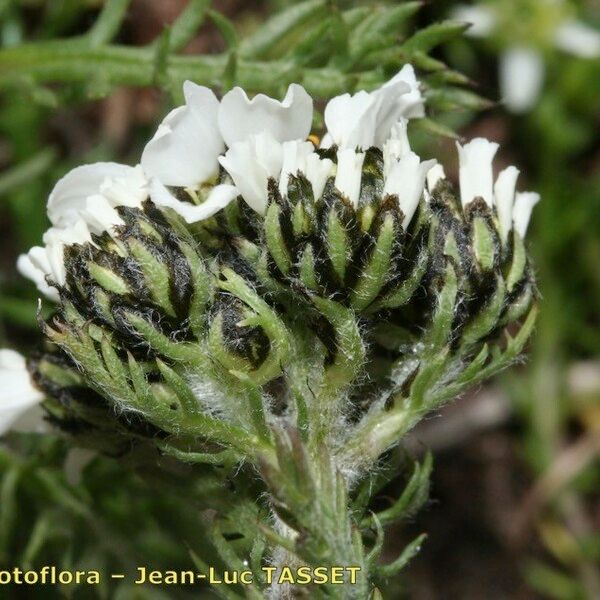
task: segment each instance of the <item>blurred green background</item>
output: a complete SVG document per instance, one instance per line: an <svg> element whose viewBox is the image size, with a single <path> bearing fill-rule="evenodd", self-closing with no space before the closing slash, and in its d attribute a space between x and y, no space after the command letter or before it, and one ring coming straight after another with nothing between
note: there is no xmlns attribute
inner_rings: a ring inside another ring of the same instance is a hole
<svg viewBox="0 0 600 600"><path fill-rule="evenodd" d="M497 0L500 7L541 51L546 74L539 97L530 110L514 115L499 101L487 110L448 111L436 116L467 139L481 134L502 144L496 165L516 164L521 170L520 188L540 191L543 201L535 208L528 240L537 265L542 310L527 360L480 390L476 390L418 428L407 442L408 453L417 454L430 445L437 456L429 508L398 530L399 544L427 530L429 539L402 579L390 582L385 598L542 598L573 599L600 598L600 253L600 58L577 58L544 42L544 15L557 7L600 31L600 6L597 1L560 3L550 0ZM34 286L17 275L15 257L40 241L47 224L43 206L56 179L75 165L100 160L117 160L133 164L171 100L156 87L103 87L102 77L90 73L91 85L39 85L27 75L3 79L0 59L0 345L26 350L37 342L37 296ZM185 565L186 551L179 536L196 530L177 493L155 494L113 460L98 458L82 469L59 439L14 435L0 451L0 566L49 564L130 564ZM0 47L8 49L33 40L49 40L83 33L94 22L103 2L97 0L0 0ZM475 92L495 102L501 100L497 66L513 35L506 26L484 38L462 37L441 45L432 55L468 77ZM149 43L185 8L186 0L133 0L118 36L119 43L136 46ZM298 3L282 1L215 0L212 5L242 37L271 13ZM215 19L204 24L186 47L186 53L218 53L226 47L227 27ZM450 166L449 176L457 175L452 139L426 139L421 133L414 139L423 155L434 155ZM459 2L437 1L425 5L412 20L417 28L451 16ZM187 597L184 591L162 596L160 592L105 588L100 597ZM337 6L378 4L340 1ZM68 597L64 588L55 597Z"/></svg>

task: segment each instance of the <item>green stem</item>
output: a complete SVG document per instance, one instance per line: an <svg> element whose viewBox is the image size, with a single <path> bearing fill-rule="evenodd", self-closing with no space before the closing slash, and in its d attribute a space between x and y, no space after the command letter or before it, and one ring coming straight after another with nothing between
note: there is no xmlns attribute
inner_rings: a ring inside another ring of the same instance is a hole
<svg viewBox="0 0 600 600"><path fill-rule="evenodd" d="M120 45L92 46L87 37L37 42L0 50L0 88L27 77L39 84L48 83L79 83L90 84L90 74L98 73L110 85L126 85L149 86L160 80L167 89L176 89L185 79L190 79L201 85L219 87L228 62L228 54L193 56L174 56L166 47L167 56L158 56L161 47L128 47ZM239 59L235 71L233 83L253 91L260 90L267 93L278 93L286 84L294 81L303 83L309 93L319 96L335 95L353 88L360 78L325 68L300 68L292 63L283 61L258 61Z"/></svg>

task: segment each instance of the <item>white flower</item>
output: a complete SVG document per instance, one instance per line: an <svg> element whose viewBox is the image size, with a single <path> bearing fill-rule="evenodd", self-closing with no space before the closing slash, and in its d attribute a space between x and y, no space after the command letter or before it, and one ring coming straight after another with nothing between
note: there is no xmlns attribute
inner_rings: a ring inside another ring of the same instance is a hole
<svg viewBox="0 0 600 600"><path fill-rule="evenodd" d="M446 178L444 168L441 164L437 163L428 171L426 179L427 183L427 188L429 192L433 192L436 186L439 181Z"/></svg>
<svg viewBox="0 0 600 600"><path fill-rule="evenodd" d="M312 123L313 105L312 99L302 86L292 83L288 88L285 98L280 102L263 94L258 94L250 100L243 89L236 87L223 96L219 110L218 118L220 130L227 146L232 147L235 143L245 141L264 132L280 143L291 140L304 140L309 135Z"/></svg>
<svg viewBox="0 0 600 600"><path fill-rule="evenodd" d="M383 144L384 176L384 194L396 195L399 200L399 206L403 213L404 217L402 225L407 228L423 194L427 175L437 162L433 160L421 162L420 158L411 150L407 133L408 120L402 117L391 129L390 136Z"/></svg>
<svg viewBox="0 0 600 600"><path fill-rule="evenodd" d="M209 218L225 207L240 194L239 190L235 186L227 184L217 185L211 189L206 199L200 204L194 204L187 202L183 202L174 197L164 185L157 179L152 179L150 185L150 194L153 201L157 206L173 209L176 212L189 224L195 223Z"/></svg>
<svg viewBox="0 0 600 600"><path fill-rule="evenodd" d="M282 143L294 140L305 140L309 134L312 122L313 101L301 85L291 84L282 102L260 94L251 99L238 86L226 94L220 103L211 91L187 81L183 86L187 104L171 112L163 122L154 138L147 144L142 157L142 165L151 182L151 196L156 205L168 207L176 211L189 223L200 221L215 214L239 195L261 215L266 207L267 190L266 183L269 177L279 180L282 162ZM217 176L219 162L227 171L236 186L225 184L216 187L200 205L183 202L171 194L165 186L180 186L195 189Z"/></svg>
<svg viewBox="0 0 600 600"><path fill-rule="evenodd" d="M391 129L390 136L383 145L384 177L387 177L391 169L397 161L407 154L411 152L410 144L408 139L407 130L408 120L402 117Z"/></svg>
<svg viewBox="0 0 600 600"><path fill-rule="evenodd" d="M17 268L21 274L35 283L39 291L51 300L58 302L59 298L58 289L53 285L64 286L66 282L66 269L64 263L64 246L75 244L83 244L91 241L91 235L86 223L81 219L73 225L67 228L52 227L46 231L43 237L44 247L37 246L30 249L27 254L20 255L17 262Z"/></svg>
<svg viewBox="0 0 600 600"><path fill-rule="evenodd" d="M164 119L154 136L145 147L141 159L141 164L147 177L151 179L155 178L164 185L190 187L200 184L215 176L218 171L218 157L224 150L225 146L218 125L219 101L210 89L186 81L183 87L186 104L171 111Z"/></svg>
<svg viewBox="0 0 600 600"><path fill-rule="evenodd" d="M521 113L528 111L536 103L544 78L544 70L543 49L533 44L527 39L516 39L514 43L505 48L500 58L500 88L503 101L512 112ZM545 35L547 45L554 46L573 55L585 58L595 58L600 56L600 32L579 21L570 18L568 6L559 1L547 6L540 6L538 10L530 10L531 26L532 33L540 27L546 27ZM510 4L497 2L496 4L464 6L458 6L453 11L454 18L471 23L471 27L467 30L467 34L476 37L486 37L494 35L497 30L507 27L506 23L501 23L501 11L511 10ZM539 17L540 11L551 11L551 17L542 21ZM519 13L518 17L521 21L523 13Z"/></svg>
<svg viewBox="0 0 600 600"><path fill-rule="evenodd" d="M400 209L402 210L404 217L402 225L406 230L414 214L423 193L426 177L430 169L435 165L436 161L432 160L421 162L420 157L411 151L400 158L392 167L385 181L384 188L384 194L394 194L398 196Z"/></svg>
<svg viewBox="0 0 600 600"><path fill-rule="evenodd" d="M492 161L498 149L499 145L482 138L476 138L463 146L456 142L459 158L459 173L461 202L464 207L478 197L483 198L487 205L493 207L493 182Z"/></svg>
<svg viewBox="0 0 600 600"><path fill-rule="evenodd" d="M122 205L134 207L139 206L148 196L146 184L146 180L140 167L132 167L121 164L109 162L100 162L74 168L56 183L48 199L47 207L48 217L53 225L59 227L69 227L80 219L82 211L90 207L86 206L89 197L103 197L113 207Z"/></svg>
<svg viewBox="0 0 600 600"><path fill-rule="evenodd" d="M533 207L540 201L540 194L533 192L517 192L515 198L513 213L513 224L514 230L518 233L521 238L524 238L526 233Z"/></svg>
<svg viewBox="0 0 600 600"><path fill-rule="evenodd" d="M496 26L496 16L493 11L489 6L479 5L461 5L454 8L452 12L452 17L459 21L463 21L470 25L467 34L474 37L485 37L492 33Z"/></svg>
<svg viewBox="0 0 600 600"><path fill-rule="evenodd" d="M235 185L246 202L259 214L264 214L267 206L268 194L267 186L269 178L273 178L278 181L281 171L283 158L282 153L282 144L267 133L260 134L251 136L248 140L236 142L229 148L224 157L220 157L220 162L232 178Z"/></svg>
<svg viewBox="0 0 600 600"><path fill-rule="evenodd" d="M494 193L500 233L502 242L506 243L510 231L512 227L514 199L515 197L516 183L519 175L519 171L515 166L510 166L499 173L494 188Z"/></svg>
<svg viewBox="0 0 600 600"><path fill-rule="evenodd" d="M560 25L555 33L555 42L558 47L568 53L584 58L595 58L600 56L600 32L576 20L567 20Z"/></svg>
<svg viewBox="0 0 600 600"><path fill-rule="evenodd" d="M314 199L320 198L323 192L327 180L333 172L333 162L329 159L321 159L315 151L312 142L288 141L282 145L283 158L279 184L279 191L283 196L287 195L290 174L296 176L299 172L303 174L311 184Z"/></svg>
<svg viewBox="0 0 600 600"><path fill-rule="evenodd" d="M350 148L338 150L337 155L337 171L335 179L335 186L341 193L345 195L355 208L358 206L362 175L362 167L366 153L358 152Z"/></svg>
<svg viewBox="0 0 600 600"><path fill-rule="evenodd" d="M328 133L323 140L323 147L335 144L341 148L361 149L365 150L372 146L382 147L390 135L391 129L402 117L411 118L424 116L424 102L412 65L406 65L399 73L380 88L372 92L360 91L353 95L344 94L330 100L325 109L325 122Z"/></svg>
<svg viewBox="0 0 600 600"><path fill-rule="evenodd" d="M523 113L530 109L538 98L543 83L544 71L543 56L535 48L523 46L515 46L507 49L501 54L499 68L500 88L502 92L502 98L508 109L515 113Z"/></svg>
<svg viewBox="0 0 600 600"><path fill-rule="evenodd" d="M28 253L19 257L17 266L20 273L34 282L40 292L53 301L59 301L58 291L54 285L64 286L66 278L63 254L65 245L82 244L92 241L91 233L100 234L124 223L115 209L116 206L138 207L148 196L147 184L141 167L133 167L111 162L86 165L75 168L58 181L50 194L47 205L48 216L53 226L43 235L44 247L34 246Z"/></svg>
<svg viewBox="0 0 600 600"><path fill-rule="evenodd" d="M463 146L457 144L459 159L459 172L461 203L465 207L478 197L483 198L487 205L495 210L498 221L498 227L502 243L506 244L511 228L523 238L526 232L533 206L540 200L539 194L532 192L515 192L519 172L514 166L510 166L500 172L494 184L492 161L498 149L498 145L483 138L477 138ZM429 185L430 192L434 186Z"/></svg>
<svg viewBox="0 0 600 600"><path fill-rule="evenodd" d="M25 359L17 352L3 348L0 352L0 435L3 434L31 409L40 403L44 398L43 394L34 387L26 367Z"/></svg>

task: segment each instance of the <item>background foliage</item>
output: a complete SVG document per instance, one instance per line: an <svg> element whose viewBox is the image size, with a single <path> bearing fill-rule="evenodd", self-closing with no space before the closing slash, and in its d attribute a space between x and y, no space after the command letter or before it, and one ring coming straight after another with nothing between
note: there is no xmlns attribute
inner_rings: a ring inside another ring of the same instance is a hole
<svg viewBox="0 0 600 600"><path fill-rule="evenodd" d="M132 161L187 77L222 90L239 83L250 90L280 94L289 81L301 81L319 98L360 87L376 86L405 61L414 62L426 84L432 119L420 127L448 136L423 149L425 137L414 131L423 154L436 153L453 165L452 131L469 138L481 134L502 142L501 162L520 165L528 188L542 192L543 200L535 211L530 238L543 294L542 308L528 363L450 408L441 420L424 423L407 452L420 454L423 443L434 447L437 459L429 508L398 529L399 547L425 530L430 538L403 578L390 580L384 597L544 597L566 599L599 597L600 519L598 500L600 433L600 261L600 60L578 60L554 51L546 55L547 75L543 93L532 112L516 117L486 99L497 100L498 49L488 42L461 37L464 24L444 22L455 2L436 2L422 7L414 2L272 2L111 0L105 4L92 0L0 0L0 343L27 350L36 338L36 291L14 271L15 256L39 242L46 225L44 201L55 180L75 164L106 159ZM111 459L95 459L78 477L62 441L15 434L0 450L0 568L6 565L83 564L122 568L135 564L190 568L186 546L205 534L176 491L158 493ZM575 6L589 22L600 27L600 16L592 1ZM130 589L105 589L100 597L134 598ZM160 591L137 591L144 598L162 597ZM387 484L401 489L403 481Z"/></svg>

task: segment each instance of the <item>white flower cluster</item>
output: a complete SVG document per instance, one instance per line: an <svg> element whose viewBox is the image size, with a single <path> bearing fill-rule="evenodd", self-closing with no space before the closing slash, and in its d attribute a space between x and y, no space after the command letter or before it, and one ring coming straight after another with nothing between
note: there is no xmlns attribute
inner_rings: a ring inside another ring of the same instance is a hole
<svg viewBox="0 0 600 600"><path fill-rule="evenodd" d="M113 163L99 163L78 167L61 179L50 194L47 209L51 226L43 237L44 246L35 247L17 260L20 272L37 284L39 291L54 302L59 300L58 288L67 284L63 249L70 244L94 243L92 234L100 234L124 223L115 208L119 206L139 207L148 197L158 206L172 208L190 224L210 217L239 196L260 215L267 209L269 179L276 181L283 196L287 193L289 175L301 172L311 184L315 199L320 197L329 178L334 178L334 185L358 208L365 151L374 146L383 151L384 193L397 196L407 228L423 195L427 199L445 170L433 160L423 161L411 150L407 135L407 119L424 116L424 100L412 67L408 64L392 79L374 92L361 91L332 98L325 110L326 133L320 146L335 149L337 162L322 157L308 138L313 120L313 100L300 85L292 84L281 102L260 94L250 99L240 87L230 91L219 101L212 91L188 81L184 85L185 104L169 113L143 151L140 164L134 167ZM461 198L464 206L480 196L497 211L504 242L511 228L524 237L533 204L540 198L534 193L514 193L518 171L512 166L502 172L493 184L492 161L499 145L477 138L459 149ZM0 432L30 406L41 401L41 395L32 386L22 358L11 351L0 351ZM190 201L181 200L172 193L172 187L185 188Z"/></svg>
<svg viewBox="0 0 600 600"><path fill-rule="evenodd" d="M544 58L544 48L539 47L533 34L529 40L516 40L505 46L500 56L499 78L502 98L508 109L515 113L522 113L531 109L535 103L542 87L545 71ZM520 19L529 14L531 21L529 29L533 32L548 21L553 24L547 33L547 44L574 56L586 59L600 58L600 32L571 16L568 3L558 0L531 0L532 4L538 3L537 10L520 10L517 15ZM471 25L467 32L469 36L482 38L493 37L503 29L502 15L507 9L506 3L497 1L480 4L458 6L453 9L452 16ZM540 11L555 12L563 18L551 19L538 19Z"/></svg>
<svg viewBox="0 0 600 600"><path fill-rule="evenodd" d="M493 173L493 160L500 145L483 138L476 138L463 146L457 143L457 148L459 156L459 176L461 203L464 207L478 197L482 198L490 208L495 208L498 219L499 231L502 242L506 244L511 228L522 238L525 236L533 208L541 198L537 192L516 192L516 183L520 172L515 166L510 166L501 171L494 184Z"/></svg>
<svg viewBox="0 0 600 600"><path fill-rule="evenodd" d="M250 100L242 88L234 88L219 101L211 90L188 81L184 85L185 104L171 111L159 126L157 132L144 148L139 166L131 167L114 163L98 163L75 168L58 182L48 199L48 215L52 225L43 238L44 246L35 247L18 259L18 268L22 274L35 282L40 292L54 301L58 300L57 286L64 286L66 276L63 257L64 245L92 242L91 234L98 234L122 223L115 206L138 206L149 197L158 206L172 208L190 224L209 218L239 196L261 215L266 210L268 194L267 183L272 178L279 182L280 193L286 194L289 175L301 171L311 184L315 198L320 197L328 178L335 177L335 185L356 206L358 202L365 151L374 145L384 150L387 177L385 192L397 194L408 224L422 195L425 176L434 161L422 162L410 149L406 135L406 119L424 116L424 100L412 66L406 65L394 78L373 92L360 91L353 95L345 94L332 99L325 109L326 134L322 146L337 146L337 164L318 155L312 142L308 141L313 119L313 101L301 85L291 84L282 102L259 94ZM173 187L186 188L190 202L179 200L169 190ZM217 183L220 167L226 172L226 182Z"/></svg>

